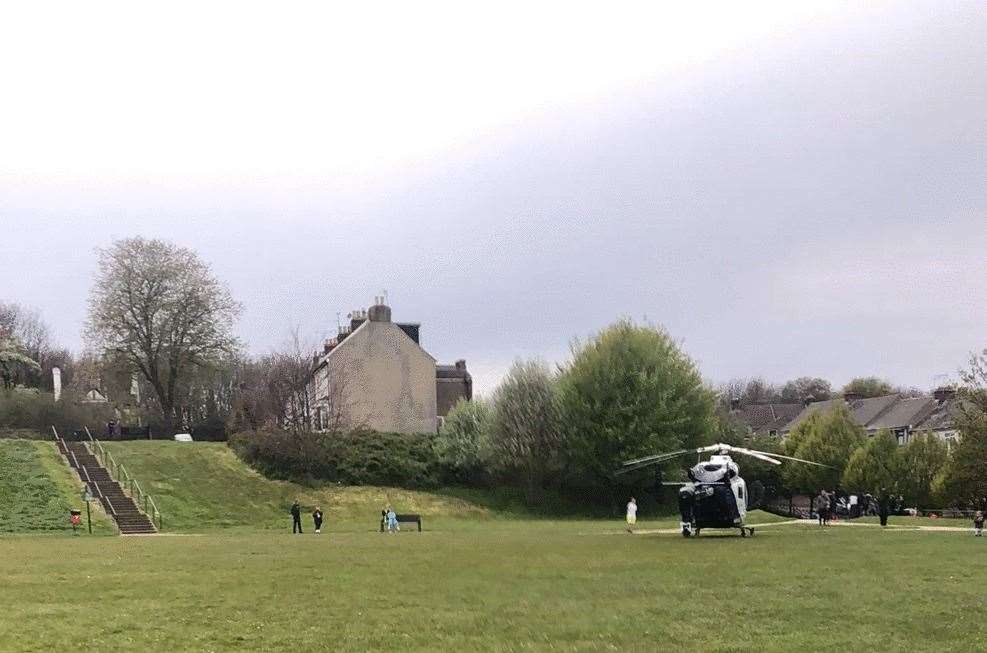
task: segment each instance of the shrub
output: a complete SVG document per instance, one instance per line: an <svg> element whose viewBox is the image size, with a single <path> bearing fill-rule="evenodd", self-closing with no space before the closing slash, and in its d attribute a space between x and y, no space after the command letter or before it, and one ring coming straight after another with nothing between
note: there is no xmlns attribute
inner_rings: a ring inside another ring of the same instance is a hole
<svg viewBox="0 0 987 653"><path fill-rule="evenodd" d="M327 481L355 485L382 485L414 489L435 487L438 483L439 464L434 449L434 436L423 434L382 433L362 430L349 432L321 433L306 431L291 433L280 430L262 430L237 433L230 437L229 444L242 459L269 477L297 481Z"/></svg>
<svg viewBox="0 0 987 653"><path fill-rule="evenodd" d="M64 392L59 402L55 402L53 394L31 390L17 389L9 392L0 392L0 429L21 429L35 431L39 437L46 438L51 435L51 426L55 427L61 435L66 436L86 426L97 436L105 430L106 423L113 418L113 408L106 404L79 404L75 396Z"/></svg>
<svg viewBox="0 0 987 653"><path fill-rule="evenodd" d="M455 484L478 485L485 483L489 479L488 466L491 454L489 435L491 412L490 405L482 399L468 400L461 399L447 415L435 441L435 451L445 480Z"/></svg>

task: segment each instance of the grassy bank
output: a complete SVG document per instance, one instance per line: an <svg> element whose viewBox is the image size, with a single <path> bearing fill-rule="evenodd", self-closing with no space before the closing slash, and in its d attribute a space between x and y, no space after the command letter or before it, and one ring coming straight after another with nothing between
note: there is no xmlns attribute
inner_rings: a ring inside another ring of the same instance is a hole
<svg viewBox="0 0 987 653"><path fill-rule="evenodd" d="M0 439L0 533L59 532L71 532L69 509L76 508L83 510L83 525L85 525L85 504L80 500L81 486L76 475L64 462L53 443L34 440L12 439ZM115 526L93 502L93 520L94 534L115 534Z"/></svg>

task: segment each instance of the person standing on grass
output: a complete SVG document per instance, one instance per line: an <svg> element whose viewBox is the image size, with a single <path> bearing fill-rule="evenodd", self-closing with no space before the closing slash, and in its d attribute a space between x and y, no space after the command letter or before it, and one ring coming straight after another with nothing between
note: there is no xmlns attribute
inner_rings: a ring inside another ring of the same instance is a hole
<svg viewBox="0 0 987 653"><path fill-rule="evenodd" d="M626 516L627 530L629 533L633 533L633 528L636 523L637 504L634 497L631 497L626 507Z"/></svg>
<svg viewBox="0 0 987 653"><path fill-rule="evenodd" d="M292 529L293 534L297 533L299 534L303 533L300 514L300 507L298 502L296 499L292 505L290 511L293 520Z"/></svg>
<svg viewBox="0 0 987 653"><path fill-rule="evenodd" d="M982 536L984 525L984 511L978 510L974 515L974 532L975 536L980 537Z"/></svg>
<svg viewBox="0 0 987 653"><path fill-rule="evenodd" d="M313 513L312 513L315 531L316 534L320 534L323 521L323 514L320 507L316 507Z"/></svg>
<svg viewBox="0 0 987 653"><path fill-rule="evenodd" d="M827 514L829 507L829 498L824 488L820 492L816 498L816 512L819 526L824 526L828 518Z"/></svg>
<svg viewBox="0 0 987 653"><path fill-rule="evenodd" d="M890 498L885 488L882 488L879 496L878 503L880 524L883 528L887 526L890 506Z"/></svg>

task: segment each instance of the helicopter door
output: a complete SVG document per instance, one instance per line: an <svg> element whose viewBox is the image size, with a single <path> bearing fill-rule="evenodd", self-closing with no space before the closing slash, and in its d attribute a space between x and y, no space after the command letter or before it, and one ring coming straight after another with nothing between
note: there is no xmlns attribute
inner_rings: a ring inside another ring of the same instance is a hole
<svg viewBox="0 0 987 653"><path fill-rule="evenodd" d="M733 490L735 495L737 506L741 519L744 519L746 514L746 505L747 495L746 484L744 480L738 477L735 480L733 484Z"/></svg>

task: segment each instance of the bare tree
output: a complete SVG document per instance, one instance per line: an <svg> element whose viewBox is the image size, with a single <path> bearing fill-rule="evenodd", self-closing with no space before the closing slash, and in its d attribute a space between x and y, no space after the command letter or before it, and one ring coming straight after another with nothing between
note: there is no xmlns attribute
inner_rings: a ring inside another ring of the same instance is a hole
<svg viewBox="0 0 987 653"><path fill-rule="evenodd" d="M147 381L153 390L167 433L173 431L189 376L197 369L210 366L236 349L236 341L232 334L232 326L241 309L227 289L193 251L156 239L131 238L115 242L110 248L98 250L99 269L90 294L86 336L97 350L122 355Z"/></svg>
<svg viewBox="0 0 987 653"><path fill-rule="evenodd" d="M359 422L353 419L352 406L347 389L349 377L343 363L334 360L321 363L320 357L311 355L312 348L303 342L296 327L281 350L256 360L244 360L239 363L236 375L236 394L231 428L235 430L275 427L285 428L296 433L313 429L336 432L358 426Z"/></svg>

